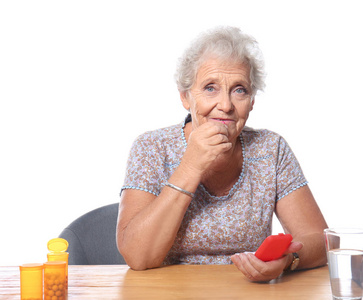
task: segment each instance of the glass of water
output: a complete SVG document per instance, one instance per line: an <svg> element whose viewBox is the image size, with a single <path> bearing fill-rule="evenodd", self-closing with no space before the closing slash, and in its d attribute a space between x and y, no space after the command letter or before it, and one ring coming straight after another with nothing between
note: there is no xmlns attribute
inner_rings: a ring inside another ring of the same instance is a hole
<svg viewBox="0 0 363 300"><path fill-rule="evenodd" d="M363 229L354 229L342 228L340 229L328 229L324 230L330 277L332 292L334 300L343 299L348 300L358 300L362 299L363 271Z"/></svg>

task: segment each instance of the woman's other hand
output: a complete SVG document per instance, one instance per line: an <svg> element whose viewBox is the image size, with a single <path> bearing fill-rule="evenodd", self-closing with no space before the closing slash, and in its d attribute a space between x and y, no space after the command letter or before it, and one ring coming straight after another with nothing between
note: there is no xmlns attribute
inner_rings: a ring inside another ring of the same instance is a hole
<svg viewBox="0 0 363 300"><path fill-rule="evenodd" d="M292 260L292 254L290 253L296 252L302 249L303 245L298 242L292 242L282 258L273 261L265 262L259 259L252 253L244 253L236 254L231 257L232 261L241 272L250 280L256 282L266 282L274 279L280 276L286 267L289 266Z"/></svg>

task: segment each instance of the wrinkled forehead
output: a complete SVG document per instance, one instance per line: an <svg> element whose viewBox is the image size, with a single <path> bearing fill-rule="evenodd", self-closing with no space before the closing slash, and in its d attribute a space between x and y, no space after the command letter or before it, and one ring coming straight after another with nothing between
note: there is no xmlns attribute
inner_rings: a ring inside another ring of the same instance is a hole
<svg viewBox="0 0 363 300"><path fill-rule="evenodd" d="M227 78L232 79L235 81L242 81L244 84L249 86L251 82L250 79L250 66L246 62L242 62L238 60L229 58L227 59L222 59L218 57L214 56L209 56L204 59L199 65L195 77L194 84L199 83L203 81L214 80L223 80Z"/></svg>

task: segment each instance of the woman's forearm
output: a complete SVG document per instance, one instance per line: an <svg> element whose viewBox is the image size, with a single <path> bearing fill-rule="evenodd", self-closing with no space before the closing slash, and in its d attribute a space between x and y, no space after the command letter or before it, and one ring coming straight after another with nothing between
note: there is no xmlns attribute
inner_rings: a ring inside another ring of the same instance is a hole
<svg viewBox="0 0 363 300"><path fill-rule="evenodd" d="M146 207L132 219L124 229L119 242L119 248L129 266L134 269L139 270L156 267L160 266L171 247L173 243L181 223L183 217L190 200L188 200L186 195L181 195L178 197L168 197L170 193L166 193L158 196L151 204ZM179 202L173 205L172 201Z"/></svg>
<svg viewBox="0 0 363 300"><path fill-rule="evenodd" d="M316 233L297 237L295 237L294 240L303 243L303 248L298 252L300 260L299 264L298 269L307 269L321 266L327 264L327 258L326 253L323 233Z"/></svg>
<svg viewBox="0 0 363 300"><path fill-rule="evenodd" d="M118 226L117 243L121 253L130 267L136 270L141 270L160 266L172 246L186 211L191 201L191 197L169 187L164 187L159 196L155 198L133 216L127 223L119 222ZM177 186L190 192L194 192L199 184L199 177L191 178L185 174L183 168L178 168L168 181ZM123 210L123 201L137 201L136 198L122 200L120 210Z"/></svg>

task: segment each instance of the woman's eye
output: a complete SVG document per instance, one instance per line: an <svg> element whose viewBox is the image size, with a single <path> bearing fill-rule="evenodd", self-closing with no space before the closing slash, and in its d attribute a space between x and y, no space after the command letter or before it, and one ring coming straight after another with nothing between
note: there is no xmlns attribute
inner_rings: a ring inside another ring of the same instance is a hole
<svg viewBox="0 0 363 300"><path fill-rule="evenodd" d="M214 92L215 90L216 89L212 86L206 86L205 89L207 92Z"/></svg>
<svg viewBox="0 0 363 300"><path fill-rule="evenodd" d="M236 89L235 92L239 94L245 94L247 92L245 88L240 87Z"/></svg>

